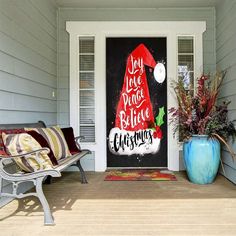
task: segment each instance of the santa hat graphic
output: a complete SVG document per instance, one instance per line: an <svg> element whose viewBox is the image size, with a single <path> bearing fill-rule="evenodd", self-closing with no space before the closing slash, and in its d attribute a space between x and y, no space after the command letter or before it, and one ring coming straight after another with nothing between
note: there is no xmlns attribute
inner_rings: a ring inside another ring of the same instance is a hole
<svg viewBox="0 0 236 236"><path fill-rule="evenodd" d="M154 69L154 77L157 82L161 83L165 80L166 74L164 65L156 62L151 54L144 44L139 44L130 54L127 59L126 69L124 79L124 81L116 112L115 127L110 131L109 138L109 147L112 152L123 155L139 154L143 155L147 153L155 153L159 150L161 134L161 130L158 126L155 130L149 128L149 123L154 124L154 119L153 112L145 70L145 65Z"/></svg>

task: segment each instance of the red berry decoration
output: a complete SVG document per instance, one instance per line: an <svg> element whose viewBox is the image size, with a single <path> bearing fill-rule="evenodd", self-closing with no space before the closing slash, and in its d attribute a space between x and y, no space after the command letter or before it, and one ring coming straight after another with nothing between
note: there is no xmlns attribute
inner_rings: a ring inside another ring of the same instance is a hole
<svg viewBox="0 0 236 236"><path fill-rule="evenodd" d="M153 136L154 138L158 138L161 139L163 134L162 133L162 132L159 126L155 126L156 131L153 132Z"/></svg>
<svg viewBox="0 0 236 236"><path fill-rule="evenodd" d="M160 140L162 137L162 131L160 129L158 133L157 131L157 136Z"/></svg>
<svg viewBox="0 0 236 236"><path fill-rule="evenodd" d="M157 133L158 132L154 131L153 136L155 138L157 138Z"/></svg>

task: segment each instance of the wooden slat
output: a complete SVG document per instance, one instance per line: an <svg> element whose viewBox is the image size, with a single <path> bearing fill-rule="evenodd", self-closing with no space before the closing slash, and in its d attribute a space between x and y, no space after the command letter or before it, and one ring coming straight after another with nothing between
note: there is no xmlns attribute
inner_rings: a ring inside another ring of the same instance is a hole
<svg viewBox="0 0 236 236"><path fill-rule="evenodd" d="M87 154L90 152L86 150L84 150L82 151L78 154L72 155L74 156L67 157L59 161L59 165L57 166L55 166L55 170L58 170L60 172L64 170L70 166L74 163L82 158Z"/></svg>
<svg viewBox="0 0 236 236"><path fill-rule="evenodd" d="M0 90L20 94L32 96L51 100L55 100L56 99L52 97L52 92L56 90L55 89L45 85L44 84L36 83L32 81L23 79L23 78L3 72L0 71L0 83L1 85Z"/></svg>

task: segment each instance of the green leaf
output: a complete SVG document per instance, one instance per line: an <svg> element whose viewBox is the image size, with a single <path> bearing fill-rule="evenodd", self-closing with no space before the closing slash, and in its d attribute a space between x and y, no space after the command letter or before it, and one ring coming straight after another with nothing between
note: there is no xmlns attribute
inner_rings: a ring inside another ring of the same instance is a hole
<svg viewBox="0 0 236 236"><path fill-rule="evenodd" d="M164 124L163 118L165 114L164 107L160 107L162 108L159 108L159 113L157 117L156 115L156 125L160 127L163 123Z"/></svg>

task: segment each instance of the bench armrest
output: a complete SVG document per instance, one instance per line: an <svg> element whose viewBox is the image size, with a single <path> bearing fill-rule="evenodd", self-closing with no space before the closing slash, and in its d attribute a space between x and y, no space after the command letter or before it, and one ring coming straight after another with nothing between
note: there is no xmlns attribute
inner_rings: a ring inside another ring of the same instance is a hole
<svg viewBox="0 0 236 236"><path fill-rule="evenodd" d="M47 148L40 148L42 149L35 150L27 153L11 156L8 157L0 155L0 176L5 179L11 181L15 181L30 180L35 178L42 177L49 175L53 177L60 177L61 175L62 174L58 171L52 168L53 169L43 169L42 165L42 161L39 155L42 152L46 152L47 154L51 151ZM34 171L35 172L27 173L21 173L17 174L17 173L12 174L7 172L4 168L4 161L9 160L13 160L21 157L28 159L27 158L35 158L35 159L38 163L40 166L40 168L39 169ZM35 157L32 156L32 154L36 154Z"/></svg>
<svg viewBox="0 0 236 236"><path fill-rule="evenodd" d="M81 150L81 147L79 142L80 140L84 140L86 138L83 136L78 136L76 137L75 138L75 142L79 150Z"/></svg>
<svg viewBox="0 0 236 236"><path fill-rule="evenodd" d="M4 159L8 160L12 159L13 160L16 158L23 157L36 153L36 154L41 152L44 151L45 151L47 155L50 151L48 148L40 148L42 149L38 149L30 152L24 153L17 155L12 155L8 156L0 155L0 159Z"/></svg>
<svg viewBox="0 0 236 236"><path fill-rule="evenodd" d="M42 160L39 156L41 152L45 152L47 154L51 151L47 148L40 148L42 149L35 150L30 152L24 153L18 155L6 156L8 157L1 155L0 156L0 168L3 168L4 164L4 161L9 160L7 161L12 160L14 160L18 158L22 158L22 157L26 159L26 160L30 158L35 160L39 165L39 170L43 170L43 164ZM32 156L32 154L37 154L34 156ZM37 171L36 169L35 171Z"/></svg>

